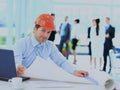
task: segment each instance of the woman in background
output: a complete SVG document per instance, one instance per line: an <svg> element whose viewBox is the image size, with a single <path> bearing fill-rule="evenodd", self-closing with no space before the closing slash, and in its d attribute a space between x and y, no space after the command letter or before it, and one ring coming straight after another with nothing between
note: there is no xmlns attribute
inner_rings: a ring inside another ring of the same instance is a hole
<svg viewBox="0 0 120 90"><path fill-rule="evenodd" d="M99 27L100 19L93 19L92 21L92 25L90 29L90 34L91 48L92 54L92 58L94 61L94 69L96 69L96 59L99 58L100 62L99 66L101 70L102 61L102 57L103 47L103 43L101 42L103 42L102 38L104 37Z"/></svg>
<svg viewBox="0 0 120 90"><path fill-rule="evenodd" d="M71 34L72 38L72 46L74 58L74 62L72 63L76 64L76 60L77 62L76 57L76 48L79 36L80 36L79 33L76 33L80 30L79 25L79 19L75 19L74 21L74 25L72 26L72 30Z"/></svg>

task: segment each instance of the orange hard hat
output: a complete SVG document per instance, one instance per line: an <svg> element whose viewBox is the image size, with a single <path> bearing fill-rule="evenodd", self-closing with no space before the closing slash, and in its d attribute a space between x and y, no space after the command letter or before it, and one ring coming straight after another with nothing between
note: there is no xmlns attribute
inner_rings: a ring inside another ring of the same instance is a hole
<svg viewBox="0 0 120 90"><path fill-rule="evenodd" d="M54 18L49 14L42 14L39 16L38 17L35 22L35 24L40 25L40 27L42 27L46 29L47 30L51 31L55 30L54 22Z"/></svg>

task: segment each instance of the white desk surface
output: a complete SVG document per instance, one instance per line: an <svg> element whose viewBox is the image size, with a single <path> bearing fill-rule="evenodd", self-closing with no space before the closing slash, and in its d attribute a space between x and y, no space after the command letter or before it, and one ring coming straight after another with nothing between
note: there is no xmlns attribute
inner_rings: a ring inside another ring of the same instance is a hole
<svg viewBox="0 0 120 90"><path fill-rule="evenodd" d="M50 88L46 87L42 88L40 87L36 87L29 85L27 85L29 82L40 81L44 81L42 80L35 80L33 79L23 82L23 85L26 85L28 86L22 89L18 89L21 90L106 90L104 87L90 84L85 84L71 83L66 83L71 86L69 87L48 87ZM16 90L14 89L10 86L10 83L4 81L0 81L0 90ZM33 85L35 85L34 83Z"/></svg>

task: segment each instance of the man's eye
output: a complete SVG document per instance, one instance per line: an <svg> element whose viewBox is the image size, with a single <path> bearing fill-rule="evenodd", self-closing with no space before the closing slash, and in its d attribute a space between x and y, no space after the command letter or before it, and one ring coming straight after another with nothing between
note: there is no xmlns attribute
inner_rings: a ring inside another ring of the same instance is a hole
<svg viewBox="0 0 120 90"><path fill-rule="evenodd" d="M50 33L49 31L48 34Z"/></svg>
<svg viewBox="0 0 120 90"><path fill-rule="evenodd" d="M45 32L44 28L42 31Z"/></svg>

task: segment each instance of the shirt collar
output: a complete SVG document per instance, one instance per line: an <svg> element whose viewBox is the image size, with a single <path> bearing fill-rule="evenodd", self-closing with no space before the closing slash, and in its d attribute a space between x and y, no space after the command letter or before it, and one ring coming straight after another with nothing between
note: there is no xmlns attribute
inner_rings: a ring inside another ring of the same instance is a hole
<svg viewBox="0 0 120 90"><path fill-rule="evenodd" d="M111 24L107 24L106 27L109 27L110 25Z"/></svg>
<svg viewBox="0 0 120 90"><path fill-rule="evenodd" d="M66 24L69 22L67 21L62 22L65 24Z"/></svg>
<svg viewBox="0 0 120 90"><path fill-rule="evenodd" d="M33 34L31 38L33 47L38 46L36 45L41 44L35 39L34 34Z"/></svg>
<svg viewBox="0 0 120 90"><path fill-rule="evenodd" d="M109 28L110 24L107 24L105 28L107 30Z"/></svg>

